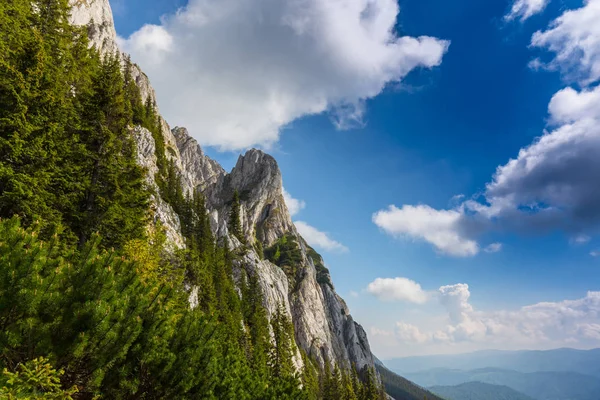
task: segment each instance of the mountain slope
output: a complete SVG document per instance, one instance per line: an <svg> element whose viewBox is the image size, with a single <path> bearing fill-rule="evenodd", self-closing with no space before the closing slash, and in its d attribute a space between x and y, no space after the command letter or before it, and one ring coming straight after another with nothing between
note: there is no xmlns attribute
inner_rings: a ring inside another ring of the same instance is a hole
<svg viewBox="0 0 600 400"><path fill-rule="evenodd" d="M386 392L396 400L420 400L425 398L429 400L442 400L442 399L429 391L418 386L404 378L394 373L386 368L380 363L376 363L376 368L379 373L385 388Z"/></svg>
<svg viewBox="0 0 600 400"><path fill-rule="evenodd" d="M434 386L427 389L447 400L534 400L533 398L516 391L506 386L495 385L479 382L470 382L454 386Z"/></svg>
<svg viewBox="0 0 600 400"><path fill-rule="evenodd" d="M353 320L345 303L335 291L328 274L320 270L318 280L317 267L323 264L319 256L310 251L293 224L283 198L281 173L274 159L260 150L251 150L241 157L230 174L205 155L200 147L184 128L171 129L164 119L160 117L161 144L146 128L134 127L134 134L138 148L138 162L148 170L147 181L151 188L158 188L155 174L158 170L157 147L164 147L167 160L175 169L182 182L182 192L190 194L197 190L204 195L210 216L213 233L221 239L226 238L234 248L244 249L244 256L237 263L237 274L258 272L259 284L264 293L265 307L271 317L280 304L294 325L297 346L322 365L328 360L346 366L353 364L360 369L373 366L373 360L366 334L361 326ZM71 0L74 7L71 19L73 23L88 26L88 33L93 44L107 55L117 49L115 32L108 0ZM153 190L154 222L165 228L168 240L175 249L184 247L180 218L166 199L161 198L160 190ZM296 245L299 258L291 265L278 265L276 260L262 259L259 250L279 245L285 236L291 238ZM241 195L240 213L243 236L242 241L229 232L228 223L233 195L236 191ZM132 74L139 88L144 102L156 103L156 97L148 79L137 65L133 65ZM190 288L192 304L199 288ZM297 350L296 367L302 367L302 360Z"/></svg>
<svg viewBox="0 0 600 400"><path fill-rule="evenodd" d="M600 382L596 377L570 372L545 372L523 373L516 371L493 368L486 368L469 371L444 369L437 369L405 374L406 378L411 380L425 387L440 386L453 386L468 382L480 382L506 386L539 400L597 400L600 392Z"/></svg>

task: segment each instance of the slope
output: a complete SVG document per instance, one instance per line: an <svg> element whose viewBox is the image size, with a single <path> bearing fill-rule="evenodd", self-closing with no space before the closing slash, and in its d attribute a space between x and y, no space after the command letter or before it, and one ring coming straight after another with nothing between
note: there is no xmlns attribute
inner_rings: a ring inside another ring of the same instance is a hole
<svg viewBox="0 0 600 400"><path fill-rule="evenodd" d="M429 391L392 372L379 363L376 363L376 368L379 373L385 388L387 394L394 398L396 400L421 400L425 398L429 400L442 400L442 399Z"/></svg>
<svg viewBox="0 0 600 400"><path fill-rule="evenodd" d="M493 368L485 368L470 371L443 369L436 369L423 371L416 373L404 374L407 378L425 387L440 386L451 386L474 381L506 386L540 400L598 400L598 393L600 393L600 382L596 377L570 372L542 372L524 373L516 371Z"/></svg>
<svg viewBox="0 0 600 400"><path fill-rule="evenodd" d="M516 391L506 386L495 385L479 382L470 382L454 386L434 386L427 389L447 400L533 400L533 398Z"/></svg>

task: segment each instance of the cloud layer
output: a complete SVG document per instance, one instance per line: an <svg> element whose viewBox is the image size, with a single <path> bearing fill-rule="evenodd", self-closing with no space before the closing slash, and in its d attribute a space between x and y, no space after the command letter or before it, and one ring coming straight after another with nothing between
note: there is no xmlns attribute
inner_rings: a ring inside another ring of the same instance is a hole
<svg viewBox="0 0 600 400"><path fill-rule="evenodd" d="M349 251L348 248L339 242L331 239L327 233L323 232L303 221L295 221L294 223L298 231L310 246L323 250L333 252L339 252L343 253Z"/></svg>
<svg viewBox="0 0 600 400"><path fill-rule="evenodd" d="M161 110L168 120L188 128L201 144L216 146L227 150L244 148L254 145L268 146L277 141L282 128L299 117L330 111L335 124L342 129L362 124L365 100L378 95L388 83L399 81L412 70L419 67L431 68L440 64L449 43L432 37L398 37L394 30L399 10L396 0L257 0L190 0L188 5L173 15L163 16L161 25L148 25L121 41L121 45L148 74L159 96Z"/></svg>
<svg viewBox="0 0 600 400"><path fill-rule="evenodd" d="M569 87L561 90L552 97L548 107L548 129L530 145L521 149L517 157L498 167L481 196L464 200L449 210L437 210L425 205L393 207L374 214L373 221L390 235L403 235L429 242L440 252L455 256L473 256L481 250L477 239L480 233L489 230L542 233L559 230L572 237L583 237L596 232L600 225L600 158L596 155L600 154L600 85L593 85L600 77L600 0L588 0L582 8L566 12L552 23L548 30L535 33L532 38L532 45L549 49L555 56L547 66L562 71L569 79L574 79L584 86L580 90ZM489 252L501 249L496 243L483 249Z"/></svg>
<svg viewBox="0 0 600 400"><path fill-rule="evenodd" d="M538 303L513 310L502 310L485 312L475 310L470 301L471 293L468 284L457 284L441 287L435 297L447 312L445 318L436 318L437 327L430 329L423 329L415 325L402 321L395 324L393 332L380 329L376 329L372 334L383 336L393 336L398 344L448 344L452 345L465 344L480 344L485 347L496 346L512 348L527 346L533 348L573 345L588 347L600 345L600 292L588 292L586 296L580 299Z"/></svg>

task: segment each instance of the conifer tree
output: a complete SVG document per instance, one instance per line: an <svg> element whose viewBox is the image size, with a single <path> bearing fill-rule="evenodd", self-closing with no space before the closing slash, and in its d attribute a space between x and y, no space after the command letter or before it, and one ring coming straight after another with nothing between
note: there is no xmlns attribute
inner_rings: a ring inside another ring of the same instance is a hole
<svg viewBox="0 0 600 400"><path fill-rule="evenodd" d="M84 125L82 135L87 151L82 161L84 173L82 179L86 188L78 210L74 214L74 229L78 235L80 247L84 245L93 232L100 232L104 246L121 248L129 239L144 237L148 214L148 194L145 188L143 171L136 162L136 149L129 130L131 120L126 98L120 62L118 56L110 56L105 58L93 79L93 93L85 101Z"/></svg>
<svg viewBox="0 0 600 400"><path fill-rule="evenodd" d="M229 232L235 236L239 240L243 243L245 242L244 236L242 230L240 208L240 199L239 194L237 190L235 190L233 196L229 218L229 225L228 223Z"/></svg>

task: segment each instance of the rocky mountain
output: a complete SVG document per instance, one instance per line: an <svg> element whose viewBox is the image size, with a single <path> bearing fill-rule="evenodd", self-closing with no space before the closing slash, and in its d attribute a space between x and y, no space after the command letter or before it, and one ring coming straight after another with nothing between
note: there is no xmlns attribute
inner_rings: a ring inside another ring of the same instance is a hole
<svg viewBox="0 0 600 400"><path fill-rule="evenodd" d="M177 127L172 129L161 117L161 127L166 156L181 176L183 193L190 193L198 189L204 196L210 213L212 230L218 238L227 238L231 246L246 249L237 264L238 272L257 272L269 315L273 314L278 306L283 306L294 324L297 346L323 364L326 360L346 366L353 362L359 369L375 364L365 331L351 316L345 302L336 292L321 257L299 235L292 221L283 197L281 172L274 158L255 148L241 156L232 171L228 173L215 161L206 156L199 145L185 128ZM154 176L158 170L155 139L149 130L134 126L133 132L138 148L138 162L147 169L147 181L154 193L152 199L155 223L160 222L165 229L169 243L175 248L185 247L178 215L160 195ZM87 27L92 43L106 55L118 51L116 36L109 0L72 0L72 23ZM286 237L298 243L300 259L295 269L285 270L262 257L260 249L267 249ZM228 231L228 220L234 191L239 192L241 203L241 220L245 245ZM143 101L156 102L156 96L147 76L134 63L132 74L141 92ZM190 288L190 303L202 288ZM303 362L297 351L296 364L300 368Z"/></svg>

